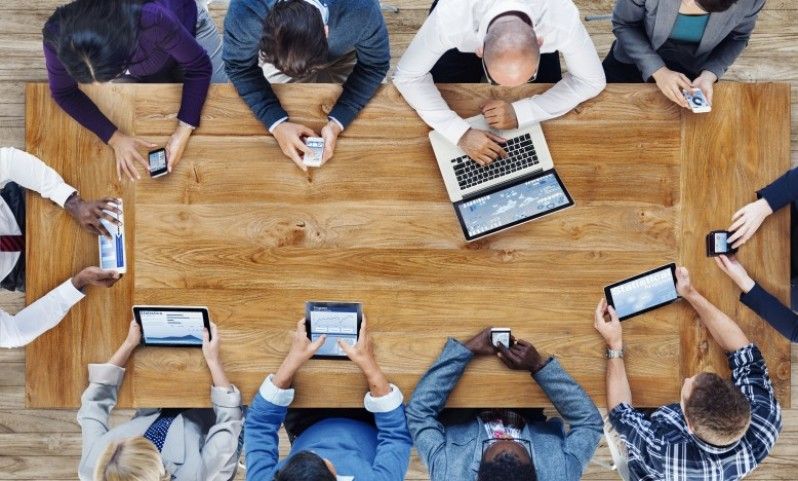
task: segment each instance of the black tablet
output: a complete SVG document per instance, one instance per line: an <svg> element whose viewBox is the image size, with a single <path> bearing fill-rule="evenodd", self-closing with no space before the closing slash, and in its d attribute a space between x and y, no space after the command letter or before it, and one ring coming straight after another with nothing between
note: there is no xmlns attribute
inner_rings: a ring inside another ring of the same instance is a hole
<svg viewBox="0 0 798 481"><path fill-rule="evenodd" d="M362 322L362 307L361 303L345 302L316 302L312 301L306 303L306 311L305 318L307 334L311 341L315 341L323 335L327 336L325 341L314 357L318 358L341 359L348 358L338 344L339 339L353 346L357 342Z"/></svg>
<svg viewBox="0 0 798 481"><path fill-rule="evenodd" d="M668 304L680 298L676 289L675 264L671 263L643 273L633 277L611 285L604 288L605 296L609 305L613 306L621 321Z"/></svg>
<svg viewBox="0 0 798 481"><path fill-rule="evenodd" d="M210 321L207 307L179 306L133 306L133 314L142 331L142 344L149 346L178 346L201 347L203 339L203 330L207 328L210 334Z"/></svg>

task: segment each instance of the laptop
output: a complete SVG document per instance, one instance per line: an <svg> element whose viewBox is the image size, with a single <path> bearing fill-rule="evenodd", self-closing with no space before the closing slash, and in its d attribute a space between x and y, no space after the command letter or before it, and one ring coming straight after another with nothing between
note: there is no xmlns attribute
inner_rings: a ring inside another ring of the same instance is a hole
<svg viewBox="0 0 798 481"><path fill-rule="evenodd" d="M489 127L483 116L479 115L465 120L475 129L494 131L508 141L505 147L508 157L498 159L484 168L470 158L457 146L452 144L436 131L431 131L429 136L449 197L452 202L466 240L470 242L540 218L544 216L574 206L574 201L556 171L540 124L535 124L524 128L497 132Z"/></svg>

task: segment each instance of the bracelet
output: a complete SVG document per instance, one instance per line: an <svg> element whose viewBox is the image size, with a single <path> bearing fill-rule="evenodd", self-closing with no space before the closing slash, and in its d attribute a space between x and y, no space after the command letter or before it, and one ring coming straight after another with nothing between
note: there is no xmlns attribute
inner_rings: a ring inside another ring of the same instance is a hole
<svg viewBox="0 0 798 481"><path fill-rule="evenodd" d="M619 350L615 350L608 348L606 353L607 359L613 359L618 358L623 359L624 355L624 349L622 348Z"/></svg>

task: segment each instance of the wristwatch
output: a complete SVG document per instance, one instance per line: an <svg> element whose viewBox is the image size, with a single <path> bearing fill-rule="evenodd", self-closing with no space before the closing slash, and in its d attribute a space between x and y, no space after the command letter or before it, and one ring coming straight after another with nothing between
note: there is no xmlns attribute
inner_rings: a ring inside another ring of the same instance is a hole
<svg viewBox="0 0 798 481"><path fill-rule="evenodd" d="M607 349L607 359L612 359L619 358L623 359L624 355L624 351L622 347L620 350L615 350L608 348Z"/></svg>

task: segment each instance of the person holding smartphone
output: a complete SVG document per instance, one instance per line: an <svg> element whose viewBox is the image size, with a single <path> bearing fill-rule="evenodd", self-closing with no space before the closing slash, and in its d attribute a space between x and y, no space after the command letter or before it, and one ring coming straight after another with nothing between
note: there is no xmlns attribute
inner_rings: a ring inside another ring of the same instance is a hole
<svg viewBox="0 0 798 481"><path fill-rule="evenodd" d="M206 329L203 336L202 351L213 381L210 393L212 408L198 409L139 409L131 420L115 427L109 427L111 412L116 404L118 391L125 374L125 368L130 356L141 343L141 329L134 319L130 324L126 339L105 364L89 364L89 385L83 394L77 418L81 427L83 446L78 474L82 481L138 481L142 480L229 481L235 476L239 455L239 438L243 422L241 395L237 388L228 381L220 356L221 339L216 324L210 323L210 332Z"/></svg>
<svg viewBox="0 0 798 481"><path fill-rule="evenodd" d="M179 163L193 130L199 126L201 112L211 83L225 83L227 79L221 58L222 40L202 0L74 0L69 4L59 7L48 20L43 29L45 58L50 88L54 99L63 110L113 148L115 154L119 181L125 174L130 180L141 179L135 163L148 168L148 163L139 152L140 148L153 149L155 144L127 134L115 126L79 88L79 84L107 83L113 81L152 83L183 82L181 109L177 114L178 125L166 145L169 172Z"/></svg>
<svg viewBox="0 0 798 481"><path fill-rule="evenodd" d="M341 479L380 481L402 481L407 471L412 443L407 427L401 391L387 380L374 357L373 344L364 318L357 343L353 346L339 340L339 346L362 371L370 387L364 398L365 410L293 410L288 408L294 398L293 379L298 370L316 353L326 340L325 335L312 342L308 337L304 318L296 324L289 352L276 373L267 376L247 411L245 427L245 453L248 481L272 480L277 481L335 481ZM278 431L283 423L292 445L287 458L279 461ZM319 385L316 393L322 393L325 386Z"/></svg>
<svg viewBox="0 0 798 481"><path fill-rule="evenodd" d="M494 347L489 327L464 343L450 337L439 357L419 381L407 408L408 425L420 456L429 470L431 481L514 481L543 480L578 481L594 452L602 434L602 420L597 408L587 393L572 379L555 358L541 355L531 343L516 339L509 348L498 341ZM539 412L537 416L525 411L502 409L454 411L444 411L447 400L472 359L477 356L497 356L508 368L528 372L543 390L571 429L566 433L561 418L547 419Z"/></svg>
<svg viewBox="0 0 798 481"><path fill-rule="evenodd" d="M737 256L718 256L715 261L720 269L734 281L741 291L740 301L755 312L775 329L792 342L798 342L798 315L754 280L736 257ZM729 229L732 233L728 241L732 247L738 248L750 240L767 218L774 212L798 200L798 169L792 169L764 188L757 192L757 200L746 205L734 214ZM792 251L798 249L798 239L792 238ZM791 271L794 278L797 273L794 264ZM793 225L797 215L792 215Z"/></svg>
<svg viewBox="0 0 798 481"><path fill-rule="evenodd" d="M736 481L748 475L768 456L779 436L782 426L781 410L770 380L764 358L758 348L750 342L738 325L700 294L692 285L687 269L680 267L676 270L678 292L697 313L703 325L728 356L731 380L725 380L715 373L701 372L684 380L679 402L659 408L649 415L633 407L632 394L624 362L626 347L623 340L622 325L615 310L602 298L595 311L594 326L607 344L606 384L610 426L606 431L611 453L622 479L662 479Z"/></svg>

